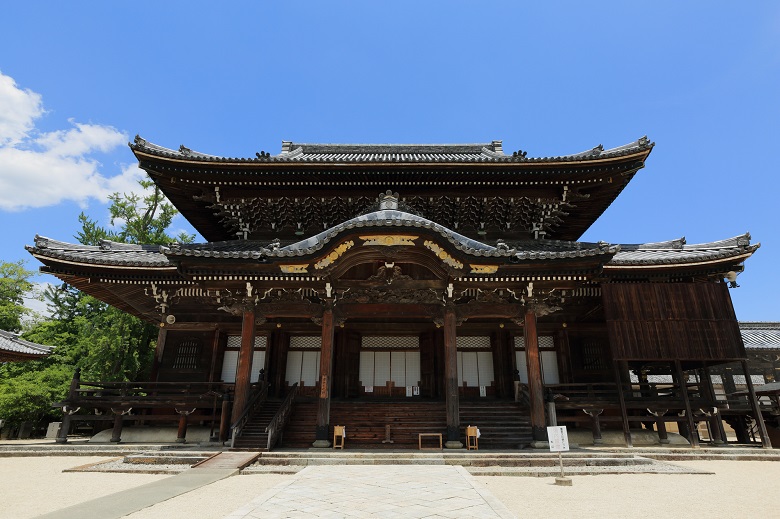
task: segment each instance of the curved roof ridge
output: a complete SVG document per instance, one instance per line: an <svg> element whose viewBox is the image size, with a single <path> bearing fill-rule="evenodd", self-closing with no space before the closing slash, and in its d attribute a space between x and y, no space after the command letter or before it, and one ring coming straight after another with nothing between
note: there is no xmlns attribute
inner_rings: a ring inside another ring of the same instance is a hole
<svg viewBox="0 0 780 519"><path fill-rule="evenodd" d="M626 251L633 250L649 250L672 249L676 250L684 247L686 243L686 237L679 237L681 238L658 242L652 242L637 244L621 244L622 249Z"/></svg>
<svg viewBox="0 0 780 519"><path fill-rule="evenodd" d="M744 233L744 234L721 240L710 242L686 245L685 248L688 249L715 248L722 248L745 247L750 246L751 236L749 232Z"/></svg>

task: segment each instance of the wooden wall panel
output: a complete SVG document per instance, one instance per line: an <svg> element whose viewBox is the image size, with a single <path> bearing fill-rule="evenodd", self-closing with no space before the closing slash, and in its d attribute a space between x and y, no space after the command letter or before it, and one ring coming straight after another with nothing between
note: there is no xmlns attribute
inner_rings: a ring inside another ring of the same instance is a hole
<svg viewBox="0 0 780 519"><path fill-rule="evenodd" d="M732 360L745 358L745 352L729 293L724 283L657 283L635 284L609 283L602 285L603 299L612 355L614 360Z"/></svg>

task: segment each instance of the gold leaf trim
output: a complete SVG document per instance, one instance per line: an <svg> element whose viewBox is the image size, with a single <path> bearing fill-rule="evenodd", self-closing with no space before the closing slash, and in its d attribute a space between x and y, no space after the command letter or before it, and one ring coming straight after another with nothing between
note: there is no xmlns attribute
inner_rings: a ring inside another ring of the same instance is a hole
<svg viewBox="0 0 780 519"><path fill-rule="evenodd" d="M280 269L282 273L295 274L299 274L308 273L308 264L292 264L288 265L279 265Z"/></svg>
<svg viewBox="0 0 780 519"><path fill-rule="evenodd" d="M492 274L496 273L499 267L498 265L478 265L470 264L471 269L470 274Z"/></svg>
<svg viewBox="0 0 780 519"><path fill-rule="evenodd" d="M400 235L373 235L369 236L360 236L360 239L365 240L363 244L365 246L370 246L374 245L383 246L397 246L401 245L414 246L414 240L418 239L420 236Z"/></svg>
<svg viewBox="0 0 780 519"><path fill-rule="evenodd" d="M428 240L424 241L424 246L435 253L439 259L441 259L443 263L456 269L463 269L463 264L454 258L437 244L435 242Z"/></svg>
<svg viewBox="0 0 780 519"><path fill-rule="evenodd" d="M349 249L354 246L354 242L351 240L341 244L337 247L327 256L318 262L314 264L314 268L320 270L325 268L331 265L336 261Z"/></svg>

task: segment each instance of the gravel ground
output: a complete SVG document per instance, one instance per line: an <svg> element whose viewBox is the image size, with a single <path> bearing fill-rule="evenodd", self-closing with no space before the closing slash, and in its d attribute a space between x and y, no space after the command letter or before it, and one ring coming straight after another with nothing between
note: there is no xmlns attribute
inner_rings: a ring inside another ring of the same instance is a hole
<svg viewBox="0 0 780 519"><path fill-rule="evenodd" d="M519 517L550 518L568 517L609 519L629 517L633 519L688 516L745 517L780 517L775 513L777 493L780 487L780 462L697 461L674 463L690 471L711 472L715 474L638 474L581 476L573 475L573 487L554 486L554 477L533 478L527 477L477 476L475 481L483 485ZM0 458L0 504L0 518L25 519L104 495L168 477L164 475L84 472L61 472L66 469L110 459L93 457L36 457ZM263 474L239 476L225 479L127 516L131 519L147 519L163 517L167 519L220 519L266 490L291 478L286 475Z"/></svg>

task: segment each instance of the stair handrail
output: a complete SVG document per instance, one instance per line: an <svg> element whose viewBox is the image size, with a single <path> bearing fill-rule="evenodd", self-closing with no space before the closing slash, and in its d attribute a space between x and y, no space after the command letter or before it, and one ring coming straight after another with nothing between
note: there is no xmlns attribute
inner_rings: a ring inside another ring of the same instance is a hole
<svg viewBox="0 0 780 519"><path fill-rule="evenodd" d="M291 413L293 404L299 388L297 381L291 388L283 402L265 430L268 434L267 445L267 449L269 452L278 440L288 420Z"/></svg>
<svg viewBox="0 0 780 519"><path fill-rule="evenodd" d="M268 385L264 380L254 391L250 399L244 409L242 413L231 426L231 448L233 448L236 438L240 435L242 430L246 423L256 410L260 406L266 401L268 394Z"/></svg>

